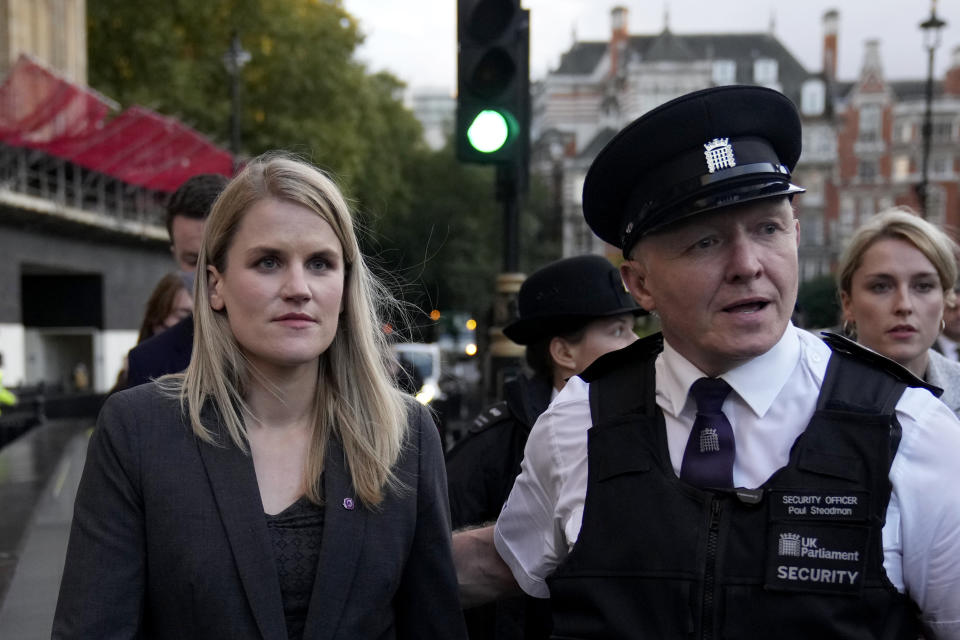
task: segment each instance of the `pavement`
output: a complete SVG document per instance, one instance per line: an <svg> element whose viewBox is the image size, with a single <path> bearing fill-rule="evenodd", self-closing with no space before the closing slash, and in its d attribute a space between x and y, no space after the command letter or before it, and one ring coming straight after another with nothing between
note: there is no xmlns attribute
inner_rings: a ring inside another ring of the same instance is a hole
<svg viewBox="0 0 960 640"><path fill-rule="evenodd" d="M49 639L64 562L75 497L86 454L87 443L93 424L93 419L75 420L52 420L33 429L0 450L0 589L0 639L19 640Z"/></svg>

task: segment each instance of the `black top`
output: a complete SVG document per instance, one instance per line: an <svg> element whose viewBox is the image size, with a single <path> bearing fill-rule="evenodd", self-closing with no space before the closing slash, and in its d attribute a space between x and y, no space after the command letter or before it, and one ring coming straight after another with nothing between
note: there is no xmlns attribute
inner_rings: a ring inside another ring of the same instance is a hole
<svg viewBox="0 0 960 640"><path fill-rule="evenodd" d="M522 375L504 386L505 401L489 407L479 415L468 433L446 456L451 517L454 528L485 523L496 519L519 473L524 449L531 427L550 402L552 391L550 382L540 377L528 378ZM542 640L550 636L550 619L549 600L525 597L505 598L493 603L464 611L470 640Z"/></svg>
<svg viewBox="0 0 960 640"><path fill-rule="evenodd" d="M527 437L534 423L550 402L552 387L544 378L521 376L506 383L504 390L505 400L486 409L475 419L469 431L446 455L446 464L452 525L454 529L493 521L498 516L519 472Z"/></svg>
<svg viewBox="0 0 960 640"><path fill-rule="evenodd" d="M186 369L190 361L194 331L193 317L192 314L169 329L148 339L134 347L128 354L128 370L126 387L129 388L146 383L165 374L178 373Z"/></svg>
<svg viewBox="0 0 960 640"><path fill-rule="evenodd" d="M304 628L316 573L324 521L323 508L311 502L304 496L277 515L265 514L272 542L280 585L288 638L292 640L300 640L303 636Z"/></svg>

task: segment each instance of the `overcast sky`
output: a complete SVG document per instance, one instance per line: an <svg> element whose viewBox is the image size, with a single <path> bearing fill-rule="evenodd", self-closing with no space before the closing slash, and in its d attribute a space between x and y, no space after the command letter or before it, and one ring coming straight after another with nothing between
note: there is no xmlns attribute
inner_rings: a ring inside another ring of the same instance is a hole
<svg viewBox="0 0 960 640"><path fill-rule="evenodd" d="M534 80L544 77L574 41L608 40L610 29L610 8L621 5L629 10L628 22L630 34L653 34L662 31L667 13L671 31L681 34L728 32L767 32L773 22L773 32L810 72L821 70L822 16L829 9L839 10L839 75L842 80L854 80L859 72L865 40L879 39L887 79L926 78L927 57L919 24L930 15L930 0L631 0L618 2L607 0L523 0L523 6L531 11L531 75ZM388 69L412 87L439 87L454 91L456 83L456 0L343 0L347 10L359 19L367 39L357 55L373 70ZM942 77L956 47L960 47L960 0L939 0L936 13L948 23L935 57L936 73Z"/></svg>

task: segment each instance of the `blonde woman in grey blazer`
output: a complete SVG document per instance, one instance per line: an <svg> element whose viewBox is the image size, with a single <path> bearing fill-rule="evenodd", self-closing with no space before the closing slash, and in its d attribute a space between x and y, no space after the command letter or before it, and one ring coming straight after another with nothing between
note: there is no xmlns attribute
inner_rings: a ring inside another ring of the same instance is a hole
<svg viewBox="0 0 960 640"><path fill-rule="evenodd" d="M838 282L843 312L843 330L862 344L902 365L922 380L943 390L940 400L960 416L960 363L950 361L931 348L943 327L946 304L955 300L954 288L957 278L956 245L942 230L906 209L898 208L882 212L870 219L854 233L840 263Z"/></svg>
<svg viewBox="0 0 960 640"><path fill-rule="evenodd" d="M931 348L928 354L929 358L925 381L944 390L939 399L960 417L960 362L951 360Z"/></svg>
<svg viewBox="0 0 960 640"><path fill-rule="evenodd" d="M100 414L79 489L52 638L86 640L95 638L325 640L465 638L453 564L444 466L438 431L426 411L395 387L378 302L387 299L363 263L347 205L333 181L312 166L285 156L270 155L252 160L219 196L207 220L195 287L195 329L192 356L187 371L113 395Z"/></svg>

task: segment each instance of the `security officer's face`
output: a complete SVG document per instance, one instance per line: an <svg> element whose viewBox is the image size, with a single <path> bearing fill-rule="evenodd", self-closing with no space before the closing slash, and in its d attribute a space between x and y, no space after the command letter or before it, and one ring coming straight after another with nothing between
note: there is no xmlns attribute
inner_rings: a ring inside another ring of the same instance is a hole
<svg viewBox="0 0 960 640"><path fill-rule="evenodd" d="M747 203L715 212L698 215L640 239L621 268L626 286L645 309L659 313L664 337L672 347L708 375L716 376L768 351L781 337L790 319L797 297L799 224L794 218L789 201L785 197Z"/></svg>

